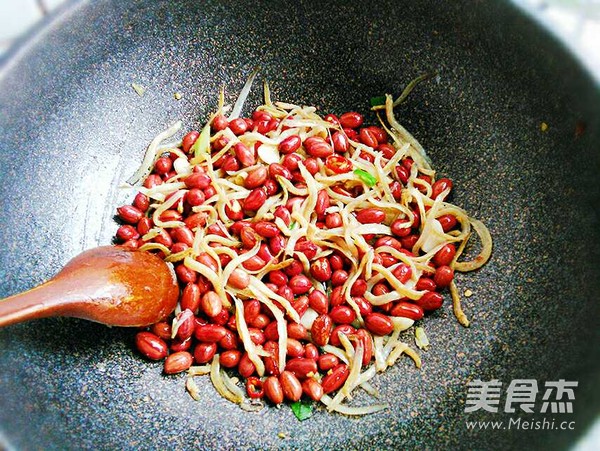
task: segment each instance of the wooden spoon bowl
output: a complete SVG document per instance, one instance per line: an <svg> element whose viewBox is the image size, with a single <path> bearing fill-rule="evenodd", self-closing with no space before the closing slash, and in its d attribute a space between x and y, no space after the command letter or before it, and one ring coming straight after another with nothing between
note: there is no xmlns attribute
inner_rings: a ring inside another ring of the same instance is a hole
<svg viewBox="0 0 600 451"><path fill-rule="evenodd" d="M28 320L52 316L64 316L80 318L113 326L147 326L163 319L173 311L177 303L179 292L176 277L171 267L157 256L143 251L133 251L117 246L104 246L86 251L72 259L56 276L39 286L28 291L0 300L0 327Z"/></svg>

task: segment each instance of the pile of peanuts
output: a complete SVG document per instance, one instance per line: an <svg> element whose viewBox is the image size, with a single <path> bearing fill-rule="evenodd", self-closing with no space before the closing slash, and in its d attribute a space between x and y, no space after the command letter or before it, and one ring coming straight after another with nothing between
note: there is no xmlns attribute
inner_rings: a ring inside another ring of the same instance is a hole
<svg viewBox="0 0 600 451"><path fill-rule="evenodd" d="M280 141L277 148L281 157L279 162L267 164L261 161L256 146L248 146L240 140L234 143L223 132L228 129L238 138L253 132L274 138L282 129L281 120L258 108L249 118L228 119L220 114L211 120L211 150L213 158L229 145L229 150L213 162L214 170L223 176L250 168L241 182L248 192L244 199L232 199L225 207L226 222L194 207L210 204L218 197L214 182L203 164L195 164L189 174L178 174L173 165L183 151L191 161L199 132L191 131L184 136L178 153L166 152L157 158L151 173L142 184L148 190L175 180L186 184L176 192L180 197L175 205L161 214L160 221L180 221L179 227L162 228L154 226L152 198L140 191L131 204L116 209L121 224L115 238L121 246L137 250L150 243L161 244L173 256L192 250L197 231L238 241L234 250L238 255L259 248L255 255L247 259L216 287L200 272L179 261L173 263L181 289L178 309L173 316L136 333L136 346L140 353L151 360L164 360L165 374L181 373L193 366L210 363L217 355L220 365L241 377L248 397L255 399L264 398L274 404L300 400L303 396L316 401L342 387L349 375L349 365L333 353L322 350L325 345L341 347L339 335L344 334L355 344L361 342L363 347L363 364L366 368L374 358L373 337L390 335L394 328L392 317L404 317L416 321L442 306L444 290L455 277L451 264L457 251L453 243L443 245L428 263L428 269L414 281L414 289L425 292L419 299L402 298L382 305L373 305L365 299L366 291L378 296L392 292L393 288L385 279L372 285L361 274L349 288L354 306L347 303L344 287L357 263L335 248L324 255L320 246L305 238L299 239L294 247L293 261L286 266L266 272L261 281L271 291L288 301L301 319L310 309L315 319L309 323L294 321L281 304L274 302L284 312L288 339L285 364L279 362L279 333L273 312L257 299L243 298L243 315L253 344L260 349L264 370L260 375L245 348L239 333L234 304L227 289L242 291L249 286L251 278L268 265L282 261L288 238L281 226L293 227L292 212L305 200L303 196L289 196L286 202L273 208L270 216L256 220L256 212L273 196L281 192L282 177L298 189L307 188L300 166L313 176L319 172L334 175L350 173L354 167L350 155L354 150L353 143L360 143L372 149L357 156L372 163L379 152L386 162L398 151L382 127L363 125L364 117L355 111L337 116L330 114L322 118L336 127L328 137L291 135ZM360 224L386 224L392 230L390 235L369 234L363 237L374 251L373 263L390 269L401 284L415 278L410 267L388 252L377 252L383 246L415 258L412 250L420 235L420 212L414 205L413 216L387 220L385 211L376 207L363 208L354 213ZM328 211L332 203L327 190L319 190L313 214L319 229L333 229L343 226L341 213ZM399 202L415 161L406 156L395 166L388 189ZM232 253L219 253L218 261L205 251L191 257L216 274L232 260ZM430 186L431 199L451 190L452 182L446 178L437 179L419 172L417 177ZM368 189L361 183L350 186L340 184L329 187L335 193L352 199ZM437 218L446 233L457 227L457 218L447 213ZM309 263L308 271L299 254L304 254ZM164 250L154 249L163 259L168 256ZM227 292L226 300L217 288ZM210 243L217 250L219 243Z"/></svg>

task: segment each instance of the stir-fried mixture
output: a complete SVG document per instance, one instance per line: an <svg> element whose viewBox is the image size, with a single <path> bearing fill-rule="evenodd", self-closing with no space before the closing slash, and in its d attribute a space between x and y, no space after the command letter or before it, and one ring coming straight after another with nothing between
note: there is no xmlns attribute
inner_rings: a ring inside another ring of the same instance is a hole
<svg viewBox="0 0 600 451"><path fill-rule="evenodd" d="M238 117L253 80L249 80L232 110L226 109L221 92L218 108L201 132L189 131L179 143L163 144L181 128L179 123L160 134L151 142L140 170L128 182L142 185L132 204L117 209L123 223L116 235L123 246L153 252L172 263L181 287L180 302L172 317L136 334L138 351L152 360L164 360L165 374L187 372L187 389L196 400L199 396L196 376L208 375L220 394L248 411L262 408L264 399L273 404L310 400L323 402L329 410L351 415L371 413L386 407L384 402L355 407L348 404L357 388L378 397L370 380L406 355L419 367L420 355L401 339L401 333L442 307L448 291L458 322L467 326L453 274L480 268L491 255L492 240L485 226L448 201L453 186L449 178L437 178L421 145L395 119L394 108L412 88L412 84L396 102L389 95L375 108L380 125L367 126L359 112L320 116L315 108L272 101L265 83L265 101L247 118ZM470 262L458 261L473 230L480 237L480 254ZM428 342L421 327L416 340Z"/></svg>

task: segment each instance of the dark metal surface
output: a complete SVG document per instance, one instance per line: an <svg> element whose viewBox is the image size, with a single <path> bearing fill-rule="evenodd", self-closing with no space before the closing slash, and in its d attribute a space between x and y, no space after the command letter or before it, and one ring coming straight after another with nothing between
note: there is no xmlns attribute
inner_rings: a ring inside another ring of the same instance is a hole
<svg viewBox="0 0 600 451"><path fill-rule="evenodd" d="M599 412L600 348L598 327L600 266L599 189L599 89L556 42L506 2L467 2L387 1L369 8L360 2L134 2L106 1L78 4L67 9L8 62L0 72L0 243L0 296L26 289L53 275L71 256L88 247L109 243L117 227L112 218L115 208L132 196L118 187L135 169L150 138L180 117L187 127L197 127L216 104L218 88L225 84L231 102L251 69L259 63L276 99L320 106L325 113L367 108L370 96L398 92L412 77L435 68L441 79L419 87L397 114L428 150L437 170L455 180L454 200L488 224L496 243L492 261L478 272L459 277L459 286L475 293L463 303L473 325L467 330L457 324L448 305L424 323L433 346L424 356L420 372L406 358L374 382L391 409L368 417L351 419L321 411L300 424L288 408L269 408L258 414L246 413L216 395L208 379L200 382L202 402L195 402L185 393L183 376L161 376L161 364L147 363L133 351L132 332L70 319L46 320L0 329L0 430L16 449L167 449L218 448L384 449L388 448L561 449L573 444ZM466 420L543 419L545 415L464 413L468 380L494 378L507 383L518 378L546 381L562 379L579 381L573 413L545 417L577 422L574 431L467 430ZM585 133L576 140L574 133L577 120L588 124ZM131 81L148 88L143 98L131 91ZM183 93L183 100L173 100L175 91ZM547 132L540 131L541 121L550 125Z"/></svg>

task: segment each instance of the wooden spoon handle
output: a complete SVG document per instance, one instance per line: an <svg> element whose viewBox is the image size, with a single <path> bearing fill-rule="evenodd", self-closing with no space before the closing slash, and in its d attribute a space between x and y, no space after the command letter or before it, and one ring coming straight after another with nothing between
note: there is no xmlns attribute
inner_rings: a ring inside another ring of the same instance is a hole
<svg viewBox="0 0 600 451"><path fill-rule="evenodd" d="M157 256L143 251L133 251L115 246L104 246L86 251L69 261L65 267L49 281L28 291L0 300L0 327L28 320L52 316L62 316L75 317L114 326L134 327L151 325L167 316L175 309L179 296L179 285L172 269Z"/></svg>
<svg viewBox="0 0 600 451"><path fill-rule="evenodd" d="M52 316L59 316L64 313L65 309L69 302L69 296L65 293L60 284L53 280L51 280L42 284L27 291L0 300L0 327L30 320Z"/></svg>

